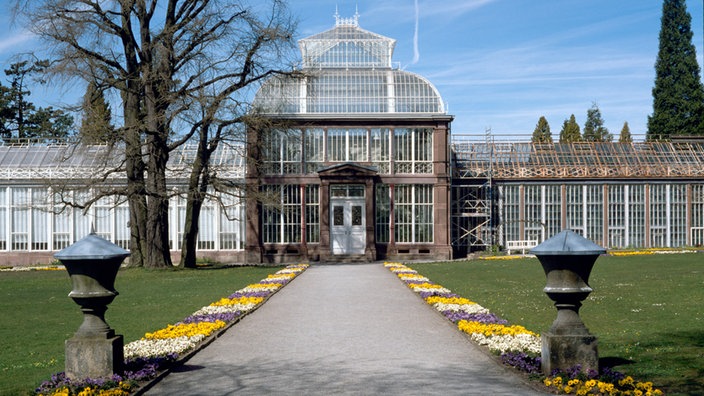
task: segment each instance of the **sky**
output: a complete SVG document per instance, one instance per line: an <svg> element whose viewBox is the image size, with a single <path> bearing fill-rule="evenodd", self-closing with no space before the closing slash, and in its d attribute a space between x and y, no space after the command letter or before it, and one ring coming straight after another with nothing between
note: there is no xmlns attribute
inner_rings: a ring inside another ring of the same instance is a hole
<svg viewBox="0 0 704 396"><path fill-rule="evenodd" d="M564 120L574 114L578 123L583 127L588 109L596 104L609 131L617 137L626 121L633 135L644 135L647 129L647 116L652 113L652 98L662 7L661 0L295 0L289 0L289 5L298 22L297 39L304 38L334 27L336 9L342 17L352 17L358 10L360 28L397 40L393 60L398 67L425 77L439 90L449 113L455 116L452 126L453 135L484 135L488 129L494 135L531 135L540 117L546 117L554 137L558 136ZM7 6L0 7L0 66L6 69L12 61L13 55L38 45L37 40L9 20ZM31 100L40 105L75 104L82 93L56 83L46 88L34 88ZM704 62L703 0L686 0L687 9L692 17L693 40L700 65Z"/></svg>

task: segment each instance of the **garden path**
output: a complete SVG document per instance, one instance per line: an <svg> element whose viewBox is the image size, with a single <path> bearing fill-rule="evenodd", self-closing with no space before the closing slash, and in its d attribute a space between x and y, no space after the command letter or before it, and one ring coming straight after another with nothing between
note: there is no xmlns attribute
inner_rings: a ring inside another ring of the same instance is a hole
<svg viewBox="0 0 704 396"><path fill-rule="evenodd" d="M365 264L314 265L273 296L255 312L247 316L216 340L151 388L146 395L333 395L538 395L543 394L532 389L515 373L502 366L481 351L450 322L425 303L379 263Z"/></svg>

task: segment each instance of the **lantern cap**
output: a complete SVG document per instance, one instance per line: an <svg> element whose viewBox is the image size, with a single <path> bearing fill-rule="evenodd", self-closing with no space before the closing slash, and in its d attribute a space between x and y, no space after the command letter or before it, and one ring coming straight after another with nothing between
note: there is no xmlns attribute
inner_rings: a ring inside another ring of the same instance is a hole
<svg viewBox="0 0 704 396"><path fill-rule="evenodd" d="M130 255L130 252L111 242L99 236L92 231L90 234L73 244L63 249L54 255L55 258L62 261L65 260L105 260L113 258L125 258Z"/></svg>
<svg viewBox="0 0 704 396"><path fill-rule="evenodd" d="M549 255L598 255L606 253L606 249L596 244L571 230L564 230L546 240L534 248L529 251L536 256Z"/></svg>

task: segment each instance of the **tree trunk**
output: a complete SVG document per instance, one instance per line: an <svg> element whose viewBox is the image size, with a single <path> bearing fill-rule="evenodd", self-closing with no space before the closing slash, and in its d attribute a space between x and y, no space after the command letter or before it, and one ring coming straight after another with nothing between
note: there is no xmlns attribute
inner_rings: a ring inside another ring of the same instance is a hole
<svg viewBox="0 0 704 396"><path fill-rule="evenodd" d="M168 233L169 227L168 211L169 207L169 196L166 183L166 167L168 159L166 141L152 136L149 145L148 176L147 183L148 190L147 207L147 237L148 261L145 266L152 268L167 268L172 266L170 254L169 237Z"/></svg>
<svg viewBox="0 0 704 396"><path fill-rule="evenodd" d="M124 141L125 145L125 162L127 182L127 196L129 207L130 247L130 266L141 267L145 265L147 248L146 241L146 226L147 204L145 193L144 164L142 157L142 147L140 133L139 98L134 92L134 85L128 81L129 88L123 94L123 101L125 121Z"/></svg>
<svg viewBox="0 0 704 396"><path fill-rule="evenodd" d="M199 228L199 220L202 206L204 202L210 182L209 170L208 165L210 157L216 146L208 147L208 126L206 125L200 127L200 137L195 160L192 165L187 197L186 215L179 267L186 268L195 268L197 256L197 243Z"/></svg>
<svg viewBox="0 0 704 396"><path fill-rule="evenodd" d="M203 203L203 198L199 190L189 189L186 209L184 229L181 252L181 257L179 265L180 268L196 268L197 252L197 243L199 228L199 220Z"/></svg>

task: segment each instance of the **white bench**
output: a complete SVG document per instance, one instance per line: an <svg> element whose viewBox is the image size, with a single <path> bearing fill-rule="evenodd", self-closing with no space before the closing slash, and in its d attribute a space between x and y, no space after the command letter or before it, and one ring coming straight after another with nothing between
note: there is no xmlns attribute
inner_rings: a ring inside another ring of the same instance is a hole
<svg viewBox="0 0 704 396"><path fill-rule="evenodd" d="M526 254L526 251L535 247L539 244L537 240L515 240L513 241L506 241L506 250L509 255L514 251L521 250L522 254Z"/></svg>

